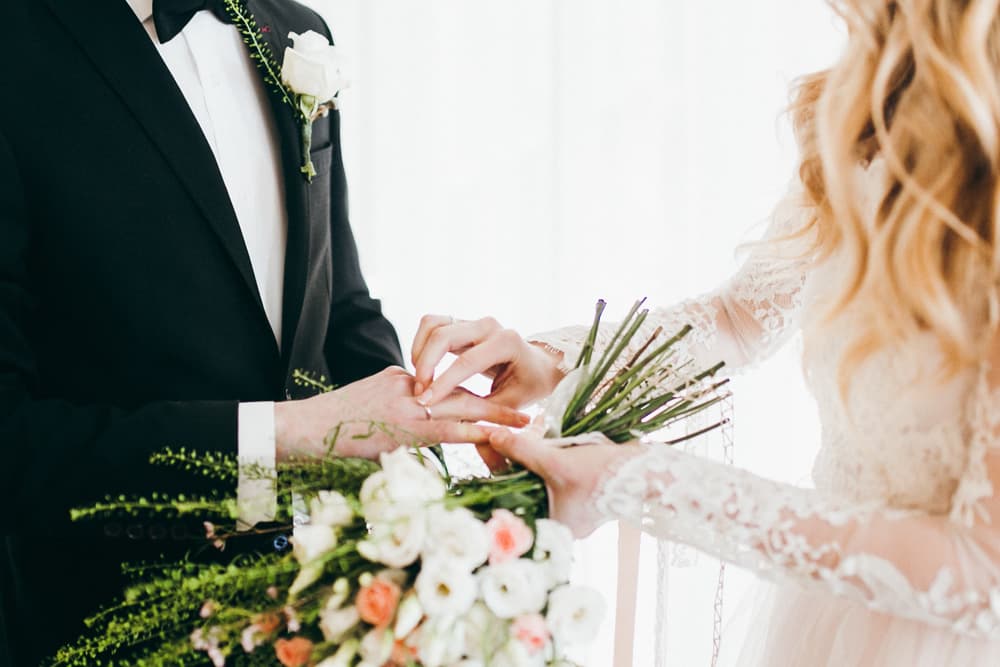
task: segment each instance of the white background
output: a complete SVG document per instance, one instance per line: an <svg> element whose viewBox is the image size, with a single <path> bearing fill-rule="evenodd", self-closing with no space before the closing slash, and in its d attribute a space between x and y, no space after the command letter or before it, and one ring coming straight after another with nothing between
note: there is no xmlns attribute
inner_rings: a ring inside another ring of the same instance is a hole
<svg viewBox="0 0 1000 667"><path fill-rule="evenodd" d="M343 139L353 222L369 284L396 325L406 351L421 315L430 311L470 318L491 314L524 334L589 320L595 299L605 297L618 314L640 295L664 305L712 288L736 268L735 246L756 236L793 174L797 155L784 109L790 82L797 76L832 64L844 35L822 0L503 0L311 0L327 19L337 41L353 62L353 87L341 95ZM804 390L794 344L765 366L736 382L736 463L785 481L806 482L819 435L814 406ZM670 610L670 665L707 665L711 618L704 592L687 595L680 584ZM581 552L580 577L601 586L613 601L615 532L601 531ZM642 599L635 665L652 666L652 625L648 599ZM591 667L612 665L611 620L585 659ZM727 610L736 606L747 577L729 576ZM710 562L682 577L711 577ZM644 561L642 577L652 577L652 563Z"/></svg>

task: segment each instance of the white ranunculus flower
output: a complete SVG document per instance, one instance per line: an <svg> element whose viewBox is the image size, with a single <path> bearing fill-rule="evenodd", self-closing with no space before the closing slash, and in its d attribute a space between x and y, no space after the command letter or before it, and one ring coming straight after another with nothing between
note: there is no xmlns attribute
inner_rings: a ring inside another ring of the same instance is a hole
<svg viewBox="0 0 1000 667"><path fill-rule="evenodd" d="M481 587L483 600L492 612L501 619L509 619L525 614L540 612L545 607L548 588L546 575L541 565L530 560L521 558L485 568L481 571Z"/></svg>
<svg viewBox="0 0 1000 667"><path fill-rule="evenodd" d="M547 519L541 519L536 522L536 535L533 553L534 560L542 565L548 578L548 586L550 590L560 584L568 582L570 578L573 555L573 536L569 528L558 522Z"/></svg>
<svg viewBox="0 0 1000 667"><path fill-rule="evenodd" d="M293 46L286 48L281 73L283 83L295 93L314 97L319 105L332 100L339 91L349 86L349 81L346 75L344 58L325 36L310 30L302 34L292 33L288 36L293 42Z"/></svg>
<svg viewBox="0 0 1000 667"><path fill-rule="evenodd" d="M346 498L341 494L335 491L322 490L317 495L310 503L310 524L330 526L335 528L349 525L354 520L354 513Z"/></svg>
<svg viewBox="0 0 1000 667"><path fill-rule="evenodd" d="M358 651L359 643L356 639L352 639L341 644L336 653L332 656L326 658L317 664L316 667L351 667L354 659Z"/></svg>
<svg viewBox="0 0 1000 667"><path fill-rule="evenodd" d="M424 545L427 531L426 513L421 506L404 512L402 507L396 507L393 512L381 517L372 525L368 538L358 543L358 552L369 561L380 563L395 568L403 568L412 564L418 557Z"/></svg>
<svg viewBox="0 0 1000 667"><path fill-rule="evenodd" d="M359 649L362 661L357 667L382 667L390 659L394 645L394 634L389 630L372 629L362 638Z"/></svg>
<svg viewBox="0 0 1000 667"><path fill-rule="evenodd" d="M431 509L428 518L428 537L424 552L424 558L430 560L445 560L466 569L471 572L486 561L490 547L489 536L484 523L478 520L472 512L464 508L447 510L439 506Z"/></svg>
<svg viewBox="0 0 1000 667"><path fill-rule="evenodd" d="M589 588L567 585L554 590L549 598L546 620L557 645L562 647L586 644L593 640L599 629L605 613L606 603L598 592Z"/></svg>
<svg viewBox="0 0 1000 667"><path fill-rule="evenodd" d="M446 485L440 475L421 464L407 447L399 447L395 451L380 454L380 462L387 477L389 497L397 503L420 503L425 505L445 497Z"/></svg>
<svg viewBox="0 0 1000 667"><path fill-rule="evenodd" d="M444 667L460 660L466 651L465 642L466 632L463 620L453 617L440 617L434 619L430 619L421 626L418 642L418 653L422 667Z"/></svg>
<svg viewBox="0 0 1000 667"><path fill-rule="evenodd" d="M336 532L331 526L305 524L294 527L292 540L293 552L296 559L302 566L317 560L335 549L337 545L337 537Z"/></svg>
<svg viewBox="0 0 1000 667"><path fill-rule="evenodd" d="M347 633L356 627L360 621L360 616L357 609L353 604L339 609L324 609L320 614L320 621L319 626L326 642L337 643L341 641Z"/></svg>
<svg viewBox="0 0 1000 667"><path fill-rule="evenodd" d="M447 560L424 561L422 569L415 582L415 590L425 613L431 618L462 615L470 609L477 597L477 586L475 578L463 564Z"/></svg>

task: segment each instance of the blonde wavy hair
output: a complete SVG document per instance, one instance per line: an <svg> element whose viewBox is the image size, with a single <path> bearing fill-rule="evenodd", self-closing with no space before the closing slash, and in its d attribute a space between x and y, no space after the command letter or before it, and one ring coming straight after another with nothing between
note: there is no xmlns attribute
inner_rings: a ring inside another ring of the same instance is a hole
<svg viewBox="0 0 1000 667"><path fill-rule="evenodd" d="M832 318L849 305L863 309L865 327L858 331L841 363L841 389L858 365L875 350L898 343L918 332L931 332L941 344L948 375L982 360L995 325L994 304L1000 258L997 226L1000 209L1000 0L839 0L830 3L848 25L849 39L845 53L833 69L803 78L796 86L791 110L802 155L799 173L812 214L804 232L813 235L820 258L836 253L848 258L848 278L828 313ZM856 173L877 158L885 164L885 181L863 183L866 189L874 187L877 206L874 218L858 209L873 192L861 193Z"/></svg>

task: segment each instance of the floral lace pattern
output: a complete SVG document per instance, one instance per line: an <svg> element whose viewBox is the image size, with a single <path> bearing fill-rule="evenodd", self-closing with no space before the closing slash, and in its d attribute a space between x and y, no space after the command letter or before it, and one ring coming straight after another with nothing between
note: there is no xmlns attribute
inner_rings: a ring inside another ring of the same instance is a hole
<svg viewBox="0 0 1000 667"><path fill-rule="evenodd" d="M596 504L606 516L639 522L644 531L665 539L680 541L773 579L792 577L807 586L822 587L835 594L861 601L876 610L947 627L960 633L993 639L1000 637L1000 570L984 554L995 553L1000 543L992 531L980 536L944 520L939 537L952 555L935 564L912 554L919 564L902 565L893 558L900 550L873 537L873 530L898 532L902 542L908 529L933 549L936 543L908 523L922 520L921 512L895 509L878 503L852 504L816 491L768 481L741 470L702 459L655 443L625 463L603 488ZM923 587L912 582L929 571L935 573Z"/></svg>

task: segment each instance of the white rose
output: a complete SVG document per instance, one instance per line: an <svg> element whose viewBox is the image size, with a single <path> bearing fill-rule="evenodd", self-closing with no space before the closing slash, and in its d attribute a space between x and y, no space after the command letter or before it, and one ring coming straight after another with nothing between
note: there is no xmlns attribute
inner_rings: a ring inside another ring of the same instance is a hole
<svg viewBox="0 0 1000 667"><path fill-rule="evenodd" d="M426 514L420 507L414 511L406 512L399 511L383 517L373 524L368 538L358 543L358 552L369 561L380 563L395 568L403 568L412 564L418 557L424 545L426 536Z"/></svg>
<svg viewBox="0 0 1000 667"><path fill-rule="evenodd" d="M337 48L332 45L326 37L313 31L309 31L303 34L290 33L289 37L293 42L293 46L286 48L281 72L283 83L295 93L314 97L319 104L330 101L342 89L348 87L349 81L344 72L344 60Z"/></svg>
<svg viewBox="0 0 1000 667"><path fill-rule="evenodd" d="M394 645L394 637L392 632L388 630L373 629L362 638L359 649L362 661L357 667L382 667L388 661L391 656Z"/></svg>
<svg viewBox="0 0 1000 667"><path fill-rule="evenodd" d="M558 585L569 581L573 557L573 536L569 528L558 522L546 519L541 519L536 522L536 535L533 555L533 559L542 565L548 577L550 589Z"/></svg>
<svg viewBox="0 0 1000 667"><path fill-rule="evenodd" d="M419 503L425 505L445 497L446 485L439 474L421 464L408 448L400 447L393 451L380 454L380 462L387 479L389 497L397 503Z"/></svg>
<svg viewBox="0 0 1000 667"><path fill-rule="evenodd" d="M418 640L418 652L422 667L443 667L457 662L466 651L465 644L466 631L462 620L452 617L441 617L435 619L427 620L421 628Z"/></svg>
<svg viewBox="0 0 1000 667"><path fill-rule="evenodd" d="M326 658L316 665L316 667L351 667L353 660L357 653L359 646L359 642L354 639L342 643L334 655Z"/></svg>
<svg viewBox="0 0 1000 667"><path fill-rule="evenodd" d="M458 616L467 612L476 600L477 594L477 586L474 576L461 564L446 560L424 562L422 570L415 581L415 590L425 613L432 618L444 616Z"/></svg>
<svg viewBox="0 0 1000 667"><path fill-rule="evenodd" d="M310 524L330 526L335 528L349 525L354 520L354 513L346 498L338 492L324 490L318 492L317 496L310 502Z"/></svg>
<svg viewBox="0 0 1000 667"><path fill-rule="evenodd" d="M489 554L490 543L485 524L478 520L473 513L464 508L446 510L442 507L434 507L428 517L428 537L423 556L429 560L446 560L471 572L484 563Z"/></svg>
<svg viewBox="0 0 1000 667"><path fill-rule="evenodd" d="M324 609L320 614L320 621L319 626L326 642L339 643L348 632L356 627L360 621L359 613L354 605L349 606L334 610Z"/></svg>
<svg viewBox="0 0 1000 667"><path fill-rule="evenodd" d="M563 586L553 591L549 599L546 620L556 642L561 647L588 644L597 634L605 613L605 602L598 592L589 588L573 586Z"/></svg>
<svg viewBox="0 0 1000 667"><path fill-rule="evenodd" d="M321 558L335 549L337 545L337 536L335 530L329 526L305 524L294 527L292 541L293 547L293 554L300 565L306 565Z"/></svg>
<svg viewBox="0 0 1000 667"><path fill-rule="evenodd" d="M547 577L541 565L526 559L515 559L495 566L490 566L481 570L481 586L483 600L492 612L501 619L510 619L520 615L539 612L545 607L547 594Z"/></svg>

